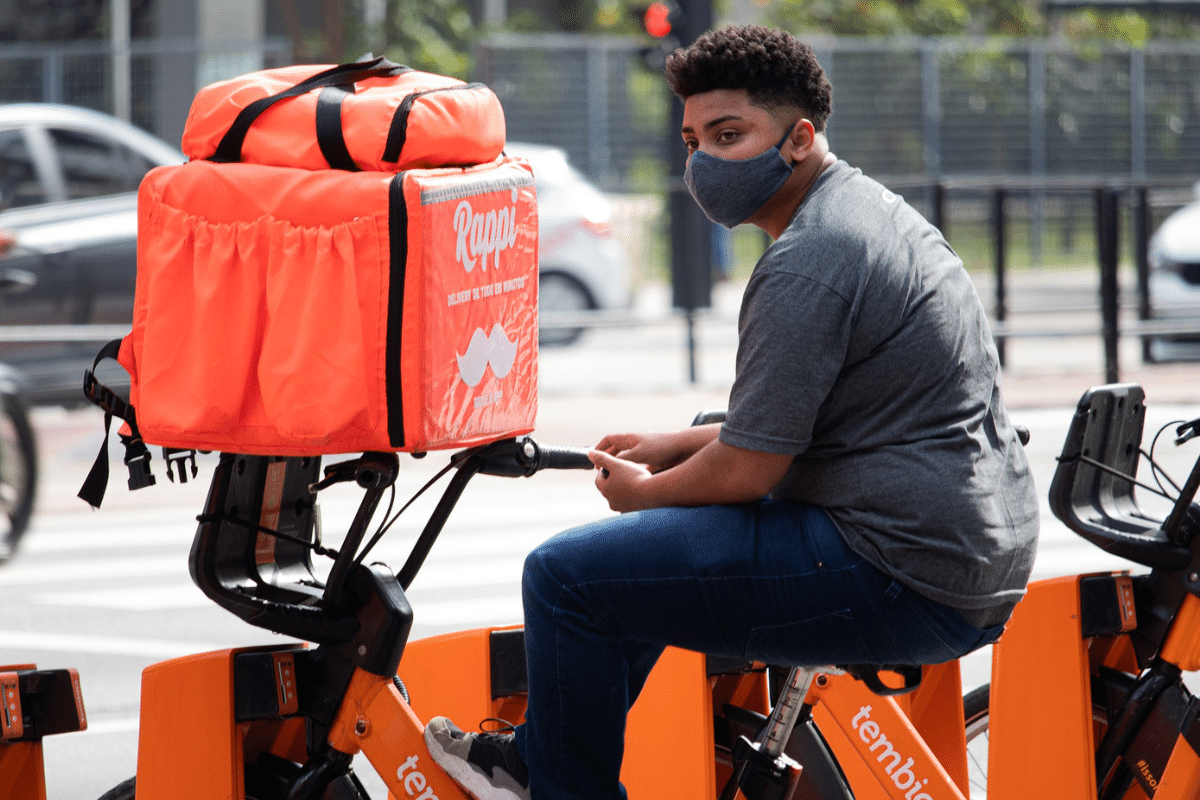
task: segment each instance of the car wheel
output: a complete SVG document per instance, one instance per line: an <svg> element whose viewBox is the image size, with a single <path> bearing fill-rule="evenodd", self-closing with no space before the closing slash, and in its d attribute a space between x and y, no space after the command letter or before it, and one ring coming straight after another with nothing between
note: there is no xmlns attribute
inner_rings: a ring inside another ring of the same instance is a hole
<svg viewBox="0 0 1200 800"><path fill-rule="evenodd" d="M577 279L563 273L545 273L539 277L539 313L564 313L585 311L595 307L589 292ZM565 346L573 343L579 339L584 330L581 326L569 328L539 328L539 346Z"/></svg>

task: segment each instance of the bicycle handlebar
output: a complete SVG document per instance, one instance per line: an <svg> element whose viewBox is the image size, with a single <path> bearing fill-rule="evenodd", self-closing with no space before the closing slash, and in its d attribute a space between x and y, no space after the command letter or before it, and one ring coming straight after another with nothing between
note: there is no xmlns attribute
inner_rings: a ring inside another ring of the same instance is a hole
<svg viewBox="0 0 1200 800"><path fill-rule="evenodd" d="M538 464L538 469L576 469L589 470L594 469L594 465L590 459L588 448L570 447L554 447L542 446L539 453Z"/></svg>
<svg viewBox="0 0 1200 800"><path fill-rule="evenodd" d="M474 470L481 474L505 477L528 477L544 469L593 469L593 465L588 456L588 448L551 446L540 445L531 438L501 440L476 450L465 451L455 456L460 466L470 462Z"/></svg>

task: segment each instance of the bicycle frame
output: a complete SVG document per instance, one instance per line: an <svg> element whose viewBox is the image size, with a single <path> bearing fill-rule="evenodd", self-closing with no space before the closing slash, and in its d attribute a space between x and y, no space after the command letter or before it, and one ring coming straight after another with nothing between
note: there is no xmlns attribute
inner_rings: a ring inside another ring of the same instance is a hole
<svg viewBox="0 0 1200 800"><path fill-rule="evenodd" d="M431 763L422 737L423 721L438 712L464 719L498 717L519 720L524 712L524 650L517 629L474 631L405 643L407 604L390 574L358 568L341 570L348 592L376 600L360 601L357 627L372 631L345 642L334 633L347 628L344 617L326 613L318 624L306 619L303 628L343 643L315 648L255 648L219 651L157 664L144 672L137 792L142 800L171 797L245 797L245 771L265 755L305 764L304 775L288 778L298 798L358 752L365 753L394 796L462 797L458 789ZM633 791L670 796L711 798L729 770L714 753L714 712L731 704L763 716L769 709L768 679L764 669L711 674L705 656L670 649L655 669L630 720L624 778ZM290 523L279 512L295 507L300 521L310 512L284 499L289 485L304 485L314 476L315 464L274 462L258 464L223 458L192 551L192 574L208 595L247 619L279 631L295 621L265 601L250 602L241 591L255 582L237 568L249 559L275 573L309 574L285 558L295 539L275 541L275 552L263 551L262 531L240 522L242 533L219 532L229 507L257 508L281 528ZM400 575L399 586L412 578L470 476L485 466L465 458ZM369 466L370 484L349 540L358 545L381 483L374 479L389 471L384 459L365 459L352 468L325 470L349 479ZM389 677L397 673L418 688L415 706L409 706ZM525 468L488 465L493 474L528 474ZM232 549L216 541L226 533L236 540ZM962 727L955 683L957 717L948 727ZM664 756L679 768L663 771ZM276 598L286 590L267 586Z"/></svg>
<svg viewBox="0 0 1200 800"><path fill-rule="evenodd" d="M461 719L521 718L524 710L523 688L503 662L520 627L473 630L413 641L406 650L399 676L419 691L410 706L391 679L356 669L326 740L338 753L365 754L395 798L458 800L467 796L431 761L423 737L424 721L441 713ZM245 796L244 768L266 752L299 763L308 761L303 716L270 714L253 720L240 702L234 660L244 654L273 656L275 663L292 664L306 652L304 648L226 650L172 660L148 668L144 675L138 766L138 797L142 800L170 797L199 800ZM929 669L920 689L905 698L880 698L850 676L820 675L808 700L817 706L816 718L859 798L884 797L909 800L964 797L967 773L958 666L955 662ZM729 773L729 764L718 761L714 748L714 720L728 704L763 714L770 710L766 670L709 675L704 655L668 647L630 715L622 779L632 796L714 798ZM274 697L296 693L287 681L295 666L275 669ZM181 697L179 686L196 687Z"/></svg>
<svg viewBox="0 0 1200 800"><path fill-rule="evenodd" d="M238 721L232 662L237 653L270 652L243 649L178 659L150 667L145 674L138 762L138 799L174 798L202 800L245 797L244 768L265 752L299 763L307 761L303 716ZM490 629L413 642L402 665L402 677L421 674L419 708L408 705L391 679L356 670L328 736L329 745L346 754L364 753L395 798L466 800L466 794L434 764L424 743L422 722L434 713L483 714L523 712L524 702L520 695L491 699L486 673L490 654L486 653ZM624 776L632 793L645 796L714 797L712 718L700 693L709 690L702 655L670 650L648 683L645 698L631 716L629 731L630 753ZM728 699L744 702L754 698L765 711L765 676L760 673L733 687ZM197 687L181 699L178 686ZM664 757L676 768L662 771ZM439 667L433 674L424 670L434 663Z"/></svg>
<svg viewBox="0 0 1200 800"><path fill-rule="evenodd" d="M1081 584L1089 578L1108 577L1133 589L1128 575L1111 576L1073 576L1033 584L994 651L991 702L991 736L989 754L989 796L1001 798L1044 796L1093 800L1098 796L1097 760L1098 738L1093 712L1096 689L1112 689L1121 676L1127 676L1126 699L1134 694L1134 678L1141 672L1128 631L1085 636L1090 611L1081 603ZM1200 635L1199 599L1189 595L1163 647L1159 663L1147 674L1174 673L1175 680L1157 689L1152 705L1167 697L1175 707L1143 723L1121 758L1136 765L1134 795L1161 798L1195 798L1200 790L1200 759L1196 754L1200 733L1195 717L1198 704L1177 680L1179 670L1190 671L1200 666L1195 657ZM1047 764L1046 754L1054 753L1053 764Z"/></svg>

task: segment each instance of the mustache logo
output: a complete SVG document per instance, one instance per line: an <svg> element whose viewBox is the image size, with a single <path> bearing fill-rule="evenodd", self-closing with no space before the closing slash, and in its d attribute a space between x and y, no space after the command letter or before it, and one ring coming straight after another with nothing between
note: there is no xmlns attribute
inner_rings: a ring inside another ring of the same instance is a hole
<svg viewBox="0 0 1200 800"><path fill-rule="evenodd" d="M497 378L504 378L510 371L514 363L517 351L517 342L509 340L502 326L498 322L488 334L481 328L477 328L472 335L465 354L456 354L460 376L468 386L473 387L482 381L487 367L490 365L493 373Z"/></svg>

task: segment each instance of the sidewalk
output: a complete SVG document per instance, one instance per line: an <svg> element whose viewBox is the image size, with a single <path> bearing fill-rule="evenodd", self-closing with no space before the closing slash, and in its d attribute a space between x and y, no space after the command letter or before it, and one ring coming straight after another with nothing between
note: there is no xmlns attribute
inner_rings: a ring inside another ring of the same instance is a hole
<svg viewBox="0 0 1200 800"><path fill-rule="evenodd" d="M1004 393L1009 406L1016 408L1074 405L1085 389L1105 382L1104 344L1099 335L1064 338L1009 338L1005 344ZM1098 275L1095 268L1042 268L1017 271L1007 277L1007 321L1016 327L1045 330L1100 330ZM1121 338L1118 353L1119 381L1142 384L1149 404L1184 404L1200 402L1200 362L1144 364L1140 338L1127 336ZM1120 273L1121 321L1133 322L1137 301L1133 273ZM994 275L987 273L972 275L989 314L995 313Z"/></svg>
<svg viewBox="0 0 1200 800"><path fill-rule="evenodd" d="M1007 406L1011 408L1037 408L1066 406L1073 407L1086 388L1105 383L1102 367L1062 369L1051 372L1018 368L1014 366L1003 373L1003 392ZM1138 383L1144 388L1148 404L1200 404L1200 364L1193 363L1171 364L1142 364L1126 359L1121 363L1131 365L1120 370L1120 382Z"/></svg>

